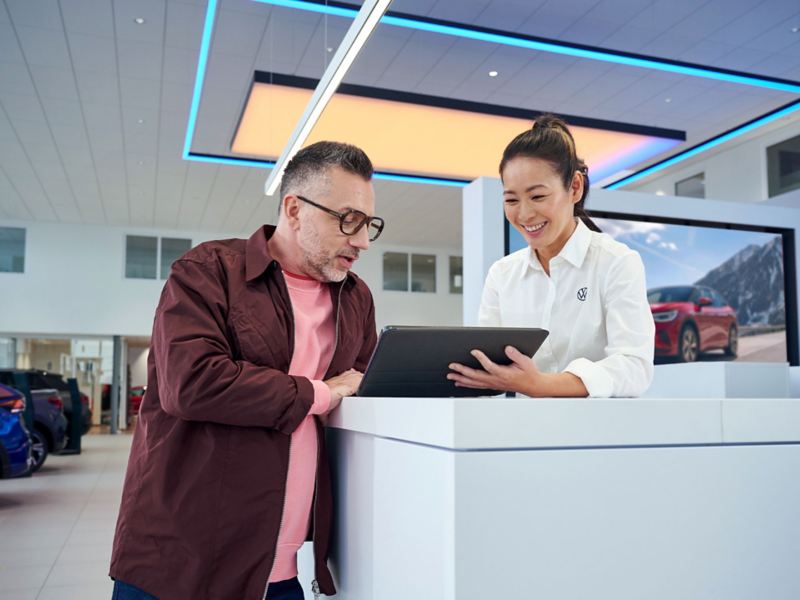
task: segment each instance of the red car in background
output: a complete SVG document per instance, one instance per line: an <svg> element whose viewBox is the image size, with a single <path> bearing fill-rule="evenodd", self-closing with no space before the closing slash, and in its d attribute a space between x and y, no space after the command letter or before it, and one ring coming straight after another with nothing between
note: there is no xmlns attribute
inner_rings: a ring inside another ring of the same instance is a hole
<svg viewBox="0 0 800 600"><path fill-rule="evenodd" d="M147 388L145 384L144 386L134 386L130 388L128 407L130 415L138 415L143 398Z"/></svg>
<svg viewBox="0 0 800 600"><path fill-rule="evenodd" d="M656 288L648 290L648 299L656 326L655 341L655 357L671 357L683 362L693 362L704 352L721 348L726 356L736 357L738 349L738 323L735 311L717 291L707 286L672 286Z"/></svg>

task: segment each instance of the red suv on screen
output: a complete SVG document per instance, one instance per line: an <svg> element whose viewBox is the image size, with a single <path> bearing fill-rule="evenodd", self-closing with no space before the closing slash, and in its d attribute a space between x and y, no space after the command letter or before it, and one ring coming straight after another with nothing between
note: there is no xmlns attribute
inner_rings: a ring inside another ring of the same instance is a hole
<svg viewBox="0 0 800 600"><path fill-rule="evenodd" d="M656 326L655 341L655 357L673 357L683 362L695 361L700 353L721 348L726 356L736 356L738 347L738 325L735 311L718 292L706 286L672 286L656 288L648 290L648 299Z"/></svg>

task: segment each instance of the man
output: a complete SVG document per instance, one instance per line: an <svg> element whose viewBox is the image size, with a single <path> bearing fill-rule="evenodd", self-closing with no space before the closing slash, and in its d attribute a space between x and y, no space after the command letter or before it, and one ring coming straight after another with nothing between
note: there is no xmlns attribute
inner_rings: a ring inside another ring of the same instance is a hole
<svg viewBox="0 0 800 600"><path fill-rule="evenodd" d="M380 234L384 222L374 214L371 162L359 148L334 142L319 142L300 151L288 164L282 181L280 213L277 227L264 226L247 240L226 240L203 243L175 262L157 308L148 365L148 385L134 436L116 532L110 574L116 581L114 598L261 600L304 598L296 576L296 551L310 535L314 540L315 589L329 595L336 593L326 562L330 543L332 512L331 483L319 417L335 409L342 397L355 393L376 342L373 301L367 286L349 270L359 255Z"/></svg>

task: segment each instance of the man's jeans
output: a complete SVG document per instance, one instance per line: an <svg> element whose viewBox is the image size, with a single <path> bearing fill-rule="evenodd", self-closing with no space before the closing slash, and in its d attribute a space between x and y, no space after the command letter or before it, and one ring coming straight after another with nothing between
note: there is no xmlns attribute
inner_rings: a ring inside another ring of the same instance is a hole
<svg viewBox="0 0 800 600"><path fill-rule="evenodd" d="M157 598L147 593L142 590L131 585L115 579L112 600L157 600Z"/></svg>
<svg viewBox="0 0 800 600"><path fill-rule="evenodd" d="M304 600L304 596L302 588L297 578L293 578L288 580L270 583L267 591L266 600ZM158 600L155 597L133 586L117 580L114 585L112 600Z"/></svg>
<svg viewBox="0 0 800 600"><path fill-rule="evenodd" d="M269 584L266 596L266 600L304 600L304 594L301 585L296 577L291 579L272 583Z"/></svg>

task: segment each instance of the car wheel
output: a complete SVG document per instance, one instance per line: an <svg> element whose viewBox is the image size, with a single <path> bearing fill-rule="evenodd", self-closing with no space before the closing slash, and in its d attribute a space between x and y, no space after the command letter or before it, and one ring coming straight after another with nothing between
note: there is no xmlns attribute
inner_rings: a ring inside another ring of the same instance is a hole
<svg viewBox="0 0 800 600"><path fill-rule="evenodd" d="M695 328L691 325L685 325L681 330L678 349L678 359L682 362L693 362L697 360L699 353L699 339Z"/></svg>
<svg viewBox="0 0 800 600"><path fill-rule="evenodd" d="M724 352L725 355L731 357L736 357L738 352L738 331L736 325L732 324L729 330L728 345L725 347Z"/></svg>
<svg viewBox="0 0 800 600"><path fill-rule="evenodd" d="M33 459L33 464L31 468L31 473L38 471L39 469L44 463L48 455L48 444L45 435L38 429L34 429L30 435L32 444L31 451L31 455Z"/></svg>

